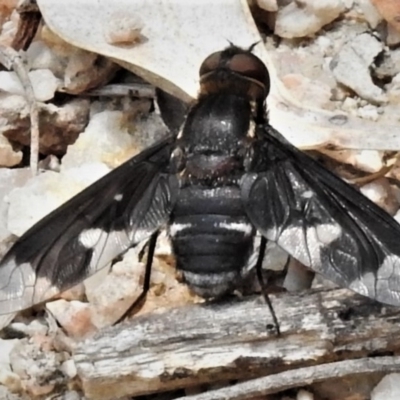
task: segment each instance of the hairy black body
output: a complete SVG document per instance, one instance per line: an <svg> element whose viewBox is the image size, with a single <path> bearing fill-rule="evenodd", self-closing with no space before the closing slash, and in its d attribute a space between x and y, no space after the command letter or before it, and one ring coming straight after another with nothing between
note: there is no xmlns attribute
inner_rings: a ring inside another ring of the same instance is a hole
<svg viewBox="0 0 400 400"><path fill-rule="evenodd" d="M177 268L181 270L186 281L197 293L204 297L213 297L222 295L236 286L249 266L249 259L253 252L253 240L256 232L248 219L242 203L239 182L244 173L245 153L242 148L248 136L252 117L250 104L246 99L235 94L212 94L201 98L190 111L174 152L179 154L180 171L179 176L181 191L173 211L169 230L177 262Z"/></svg>
<svg viewBox="0 0 400 400"><path fill-rule="evenodd" d="M180 131L176 133L176 123L172 124L173 134L145 150L110 173L47 216L22 236L0 262L0 314L10 313L30 307L77 283L106 265L126 250L149 238L150 260L145 276L145 289L149 287L151 262L158 231L168 229L179 269L190 287L204 297L219 297L234 289L254 263L252 255L257 248L255 241L257 231L261 236L259 266L267 240L274 241L296 259L340 285L387 304L400 305L400 225L388 214L314 160L292 146L268 123L265 103L269 90L269 76L265 65L249 51L231 46L221 52L213 53L203 63L200 69L200 97L190 109Z"/></svg>

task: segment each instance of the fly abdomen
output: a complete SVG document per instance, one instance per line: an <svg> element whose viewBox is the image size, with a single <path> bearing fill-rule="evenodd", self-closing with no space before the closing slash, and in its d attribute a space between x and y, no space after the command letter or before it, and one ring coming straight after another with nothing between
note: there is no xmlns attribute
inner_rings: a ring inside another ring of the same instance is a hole
<svg viewBox="0 0 400 400"><path fill-rule="evenodd" d="M182 271L185 280L195 292L203 297L218 297L233 289L242 278L244 266L246 267L253 248L254 229L242 210L240 192L238 188L234 186L212 188L212 189L199 186L189 186L181 190L181 195L175 208L169 232L177 262L177 268Z"/></svg>
<svg viewBox="0 0 400 400"><path fill-rule="evenodd" d="M243 148L252 129L250 122L252 109L248 97L223 91L205 96L190 111L179 135L173 155L173 170L179 172L180 192L171 216L169 231L177 263L177 267L183 274L184 279L195 292L203 297L219 297L237 287L248 267L249 259L253 252L253 241L255 230L249 221L242 205L241 191L238 183L245 170L244 161L245 152Z"/></svg>

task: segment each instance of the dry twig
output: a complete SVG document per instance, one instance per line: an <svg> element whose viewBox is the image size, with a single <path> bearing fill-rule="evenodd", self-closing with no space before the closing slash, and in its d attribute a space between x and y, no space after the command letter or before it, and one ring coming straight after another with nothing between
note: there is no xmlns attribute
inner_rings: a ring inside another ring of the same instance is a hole
<svg viewBox="0 0 400 400"><path fill-rule="evenodd" d="M13 49L13 48L0 45L0 63L4 65L9 70L14 70L22 84L30 110L31 137L30 160L30 167L33 175L36 174L38 165L39 143L39 114L37 102L34 93L32 85L29 78L28 71L24 63L23 58L20 53Z"/></svg>

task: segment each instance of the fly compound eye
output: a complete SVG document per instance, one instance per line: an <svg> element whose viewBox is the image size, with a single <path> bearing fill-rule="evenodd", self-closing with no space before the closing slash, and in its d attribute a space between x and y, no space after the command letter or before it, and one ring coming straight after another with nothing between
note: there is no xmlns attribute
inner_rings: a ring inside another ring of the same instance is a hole
<svg viewBox="0 0 400 400"><path fill-rule="evenodd" d="M270 82L268 70L262 61L256 56L248 51L234 54L231 54L226 51L213 53L204 60L199 71L200 78L219 69L226 69L238 74L246 78L248 78L258 82L264 86L267 93L269 92Z"/></svg>
<svg viewBox="0 0 400 400"><path fill-rule="evenodd" d="M266 96L269 92L270 86L270 80L268 71L266 67L262 61L257 57L251 53L247 52L246 53L238 54L234 55L229 61L228 66L231 71L260 84L264 87L265 92Z"/></svg>
<svg viewBox="0 0 400 400"><path fill-rule="evenodd" d="M270 80L268 70L262 61L248 50L244 50L237 47L230 47L226 50L213 53L205 59L200 68L199 72L202 91L207 93L216 92L224 88L232 88L236 84L236 92L245 93L253 100L262 100L266 98L270 89ZM227 79L230 75L231 79Z"/></svg>
<svg viewBox="0 0 400 400"><path fill-rule="evenodd" d="M205 59L201 65L199 72L199 76L202 77L207 74L216 70L220 67L221 59L221 54L224 53L220 51L218 52L213 53Z"/></svg>

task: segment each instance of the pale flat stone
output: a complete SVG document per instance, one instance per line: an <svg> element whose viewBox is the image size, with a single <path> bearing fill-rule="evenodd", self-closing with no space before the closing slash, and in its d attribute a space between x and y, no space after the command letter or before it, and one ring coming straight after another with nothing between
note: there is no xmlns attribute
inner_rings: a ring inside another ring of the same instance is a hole
<svg viewBox="0 0 400 400"><path fill-rule="evenodd" d="M311 35L317 32L325 25L336 19L345 9L345 4L340 0L303 0L300 4L294 1L278 10L274 33L281 37L288 38L303 37Z"/></svg>

